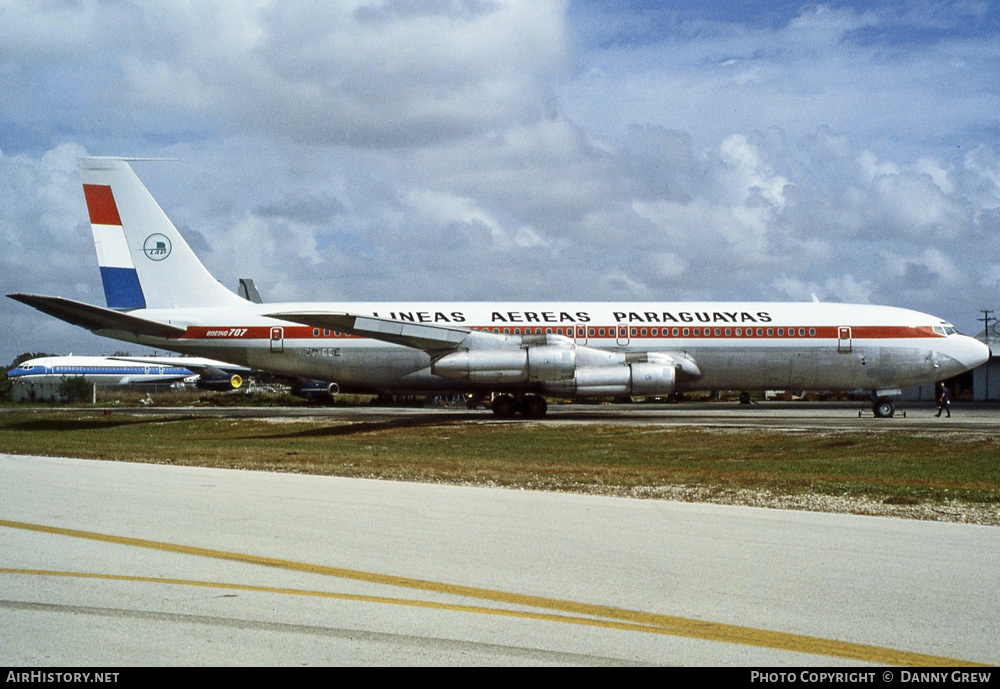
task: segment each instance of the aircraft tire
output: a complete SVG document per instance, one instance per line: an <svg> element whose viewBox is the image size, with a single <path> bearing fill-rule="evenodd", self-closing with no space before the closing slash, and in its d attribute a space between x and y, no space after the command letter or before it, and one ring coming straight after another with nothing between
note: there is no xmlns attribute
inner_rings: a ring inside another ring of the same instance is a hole
<svg viewBox="0 0 1000 689"><path fill-rule="evenodd" d="M491 408L494 414L500 418L511 418L515 416L518 406L514 398L508 395L499 395L492 400Z"/></svg>
<svg viewBox="0 0 1000 689"><path fill-rule="evenodd" d="M528 395L521 401L521 410L524 415L529 418L539 418L545 415L547 411L547 403L543 397L536 395Z"/></svg>
<svg viewBox="0 0 1000 689"><path fill-rule="evenodd" d="M895 411L893 402L887 398L878 398L873 403L873 413L878 418L889 418L893 416Z"/></svg>

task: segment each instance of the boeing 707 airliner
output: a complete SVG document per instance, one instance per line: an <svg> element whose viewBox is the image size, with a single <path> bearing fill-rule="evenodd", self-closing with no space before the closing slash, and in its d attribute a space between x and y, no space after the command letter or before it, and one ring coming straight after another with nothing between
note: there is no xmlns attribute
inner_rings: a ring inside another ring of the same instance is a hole
<svg viewBox="0 0 1000 689"><path fill-rule="evenodd" d="M379 393L468 392L493 396L492 411L500 417L544 415L547 397L664 396L680 391L780 389L870 391L876 416L893 415L892 397L903 387L943 380L986 362L990 350L977 340L957 333L949 323L928 314L886 306L829 303L687 302L600 303L592 302L500 303L470 302L442 303L252 303L227 290L208 272L132 170L127 159L91 157L78 161L106 299L106 308L50 295L13 294L9 297L104 336L192 355L203 356L281 375L328 382L331 390Z"/></svg>

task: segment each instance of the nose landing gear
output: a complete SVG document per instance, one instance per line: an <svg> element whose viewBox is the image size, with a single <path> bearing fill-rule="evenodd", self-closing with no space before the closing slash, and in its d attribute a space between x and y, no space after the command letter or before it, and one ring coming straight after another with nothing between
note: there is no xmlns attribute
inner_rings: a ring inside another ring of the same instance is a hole
<svg viewBox="0 0 1000 689"><path fill-rule="evenodd" d="M890 398L882 397L878 397L873 400L872 409L875 417L880 418L889 418L893 416L895 412L894 404Z"/></svg>

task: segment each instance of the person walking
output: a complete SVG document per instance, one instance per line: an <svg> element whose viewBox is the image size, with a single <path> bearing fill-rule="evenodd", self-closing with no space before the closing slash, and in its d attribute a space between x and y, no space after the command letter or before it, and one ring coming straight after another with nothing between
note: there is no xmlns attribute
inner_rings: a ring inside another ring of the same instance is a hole
<svg viewBox="0 0 1000 689"><path fill-rule="evenodd" d="M937 384L936 396L938 407L936 417L940 417L943 410L947 412L947 418L950 418L951 414L947 388L942 381Z"/></svg>

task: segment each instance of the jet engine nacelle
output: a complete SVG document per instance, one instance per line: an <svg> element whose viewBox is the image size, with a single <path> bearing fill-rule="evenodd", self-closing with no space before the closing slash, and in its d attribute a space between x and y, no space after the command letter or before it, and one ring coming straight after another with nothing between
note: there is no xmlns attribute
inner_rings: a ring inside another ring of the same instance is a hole
<svg viewBox="0 0 1000 689"><path fill-rule="evenodd" d="M491 383L503 383L537 381L559 381L571 379L576 371L576 348L571 345L541 345L518 349L501 349L467 350L448 354L432 364L431 370L436 375L456 380Z"/></svg>
<svg viewBox="0 0 1000 689"><path fill-rule="evenodd" d="M676 359L664 354L631 354L604 351L566 343L533 345L516 349L471 349L446 354L431 365L433 374L456 380L484 383L541 383L543 391L570 396L596 397L629 395L660 396L672 394L676 383Z"/></svg>
<svg viewBox="0 0 1000 689"><path fill-rule="evenodd" d="M339 385L336 383L331 383L320 381L302 381L292 387L291 394L308 400L326 402L332 401L339 392Z"/></svg>
<svg viewBox="0 0 1000 689"><path fill-rule="evenodd" d="M635 363L630 365L631 373L631 394L641 396L665 396L674 393L676 379L676 368L672 366L665 366L652 362L646 363Z"/></svg>
<svg viewBox="0 0 1000 689"><path fill-rule="evenodd" d="M545 390L552 393L581 397L601 397L630 395L647 396L664 396L674 393L677 372L673 366L650 362L628 364L586 367L579 367L571 380L548 383L544 385Z"/></svg>
<svg viewBox="0 0 1000 689"><path fill-rule="evenodd" d="M213 391L224 392L234 390L240 388L242 384L242 377L237 374L231 374L221 373L219 374L205 374L201 375L196 384L198 388Z"/></svg>

